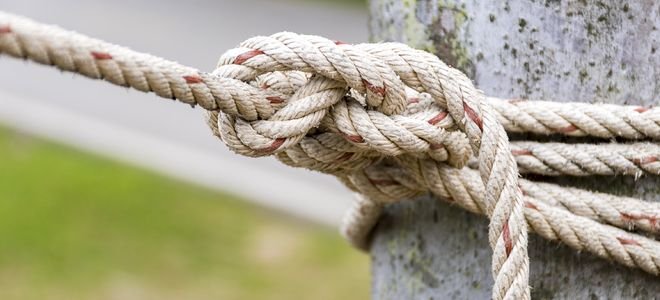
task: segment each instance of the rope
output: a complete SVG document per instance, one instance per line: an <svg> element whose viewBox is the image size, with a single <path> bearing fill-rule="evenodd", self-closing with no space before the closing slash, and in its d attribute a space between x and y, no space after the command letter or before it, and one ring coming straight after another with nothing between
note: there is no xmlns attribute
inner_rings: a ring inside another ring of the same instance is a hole
<svg viewBox="0 0 660 300"><path fill-rule="evenodd" d="M519 172L556 176L617 175L659 175L659 146L651 143L617 144L571 144L524 142L509 143L506 131L536 134L660 140L660 109L633 106L512 100L485 97L464 74L446 65L434 55L395 43L351 45L315 36L299 35L286 32L251 38L222 55L215 71L208 73L17 16L0 12L0 54L26 59L171 99L207 109L209 127L233 152L248 156L272 155L285 164L331 174L360 195L347 215L342 232L352 244L367 249L369 234L385 205L429 191L470 211L490 217L489 240L493 252L492 269L494 278L493 299L529 299L527 240L527 226L544 237L656 275L660 274L660 245L656 241L625 230L636 228L654 235L659 231L660 206L653 203L519 179Z"/></svg>
<svg viewBox="0 0 660 300"><path fill-rule="evenodd" d="M493 98L490 102L500 115L499 119L508 132L525 132L548 135L557 133L570 136L589 136L603 138L611 138L620 137L628 139L639 139L646 138L656 140L660 139L660 107L648 108L636 106L627 106L608 104L564 103L541 101L527 101L521 100L499 101Z"/></svg>
<svg viewBox="0 0 660 300"><path fill-rule="evenodd" d="M660 145L649 143L619 144L571 144L524 142L512 142L511 150L522 173L531 173L552 176L566 175L575 176L604 175L630 175L638 177L644 174L660 175Z"/></svg>

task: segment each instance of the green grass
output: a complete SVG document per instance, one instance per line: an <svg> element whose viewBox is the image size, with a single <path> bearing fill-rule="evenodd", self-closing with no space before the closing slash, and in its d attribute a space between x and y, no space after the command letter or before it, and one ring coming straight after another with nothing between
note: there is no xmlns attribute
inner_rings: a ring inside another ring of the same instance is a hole
<svg viewBox="0 0 660 300"><path fill-rule="evenodd" d="M348 247L335 231L288 219L280 215L254 207L235 197L175 181L146 171L89 155L0 128L0 299L275 299L364 299L368 297L368 257Z"/></svg>

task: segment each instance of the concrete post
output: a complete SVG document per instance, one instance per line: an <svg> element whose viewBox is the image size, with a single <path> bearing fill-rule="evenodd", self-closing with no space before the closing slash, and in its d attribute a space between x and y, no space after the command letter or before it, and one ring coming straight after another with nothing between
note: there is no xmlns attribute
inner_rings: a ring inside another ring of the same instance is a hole
<svg viewBox="0 0 660 300"><path fill-rule="evenodd" d="M660 2L653 0L628 1L614 0L518 0L498 1L464 0L370 0L370 28L373 41L398 41L433 52L449 64L467 73L486 94L501 97L646 105L658 105L660 88ZM487 219L462 211L430 196L390 206L374 231L371 253L373 258L373 299L489 299L492 280L490 270L490 249L487 242ZM562 245L546 241L531 233L530 248L532 295L534 299L619 299L624 298L653 299L660 296L660 278L620 266L585 253L578 253ZM652 201L660 201L660 179L656 177L632 178L620 176L579 179L566 177L554 180L558 183L611 193L640 197Z"/></svg>

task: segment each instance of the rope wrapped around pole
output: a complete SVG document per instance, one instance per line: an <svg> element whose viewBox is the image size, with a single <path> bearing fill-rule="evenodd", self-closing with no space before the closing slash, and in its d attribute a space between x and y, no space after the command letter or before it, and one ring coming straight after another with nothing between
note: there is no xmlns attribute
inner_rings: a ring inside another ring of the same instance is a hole
<svg viewBox="0 0 660 300"><path fill-rule="evenodd" d="M547 239L561 241L578 250L586 250L630 267L637 267L656 275L660 274L660 244L652 239L625 230L634 227L657 235L660 207L651 203L519 179L519 166L523 172L554 176L621 175L658 175L660 171L660 153L657 144L574 145L551 143L523 142L510 143L506 131L538 134L655 140L660 139L660 108L574 103L562 104L544 101L505 100L485 97L463 73L447 65L434 55L396 43L361 44L352 45L319 37L286 32L251 38L223 54L215 71L204 72L162 59L0 11L0 54L26 59L131 88L207 109L209 127L233 152L252 157L272 155L284 163L334 175L349 188L360 193L355 206L347 215L343 233L356 246L367 249L369 232L386 204L429 191L466 209L490 217L489 240L493 252L492 269L494 279L493 299L529 299L527 240L528 227Z"/></svg>

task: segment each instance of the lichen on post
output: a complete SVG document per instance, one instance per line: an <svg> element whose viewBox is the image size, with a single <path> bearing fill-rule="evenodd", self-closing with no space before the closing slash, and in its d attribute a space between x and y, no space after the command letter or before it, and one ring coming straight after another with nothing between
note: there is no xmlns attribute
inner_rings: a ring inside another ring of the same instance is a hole
<svg viewBox="0 0 660 300"><path fill-rule="evenodd" d="M621 104L657 105L660 86L660 3L653 0L634 1L596 0L567 1L555 0L518 0L496 1L460 0L370 0L372 41L398 41L435 53L447 63L467 73L485 93L496 97ZM489 297L492 283L486 219L471 214L431 197L423 197L414 201L404 201L387 208L373 234L371 252L373 259L373 299L483 299ZM568 248L530 234L530 280L533 298L547 299L620 298L652 298L660 294L660 279ZM555 182L614 194L634 196L651 201L660 201L660 179L651 176L638 179L622 176L615 177L559 178Z"/></svg>

